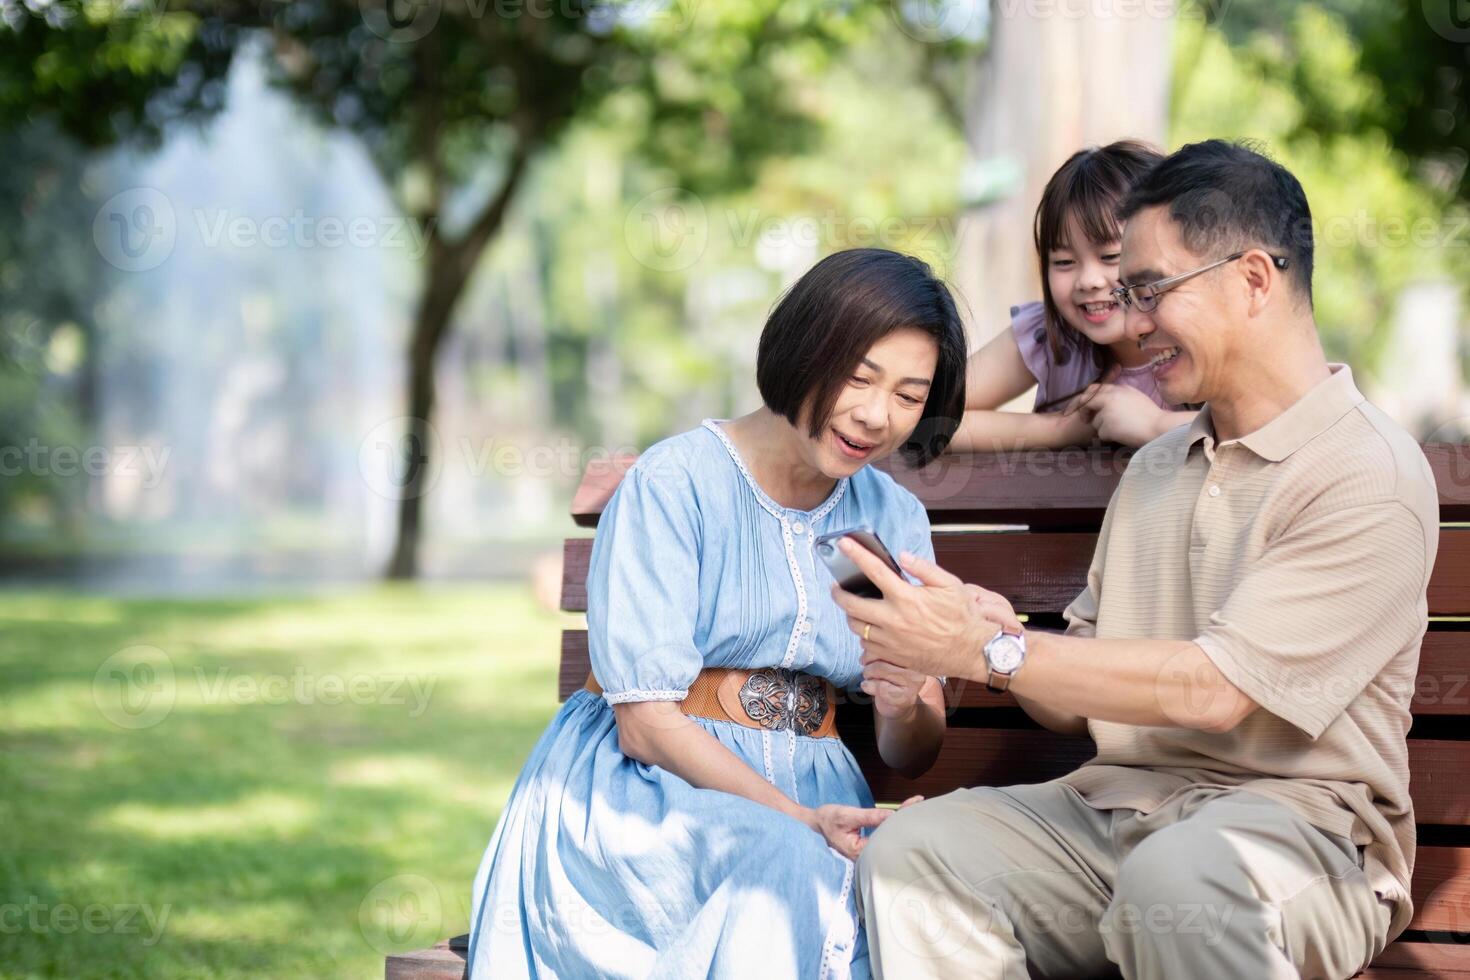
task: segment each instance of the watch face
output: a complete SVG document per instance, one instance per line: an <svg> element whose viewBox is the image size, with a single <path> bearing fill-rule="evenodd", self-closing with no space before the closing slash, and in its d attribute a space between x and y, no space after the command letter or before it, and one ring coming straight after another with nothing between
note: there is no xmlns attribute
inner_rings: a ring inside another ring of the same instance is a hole
<svg viewBox="0 0 1470 980"><path fill-rule="evenodd" d="M1018 639L1007 634L1002 634L993 640L988 649L988 657L992 669L1003 672L1011 672L1018 668L1022 662L1024 650Z"/></svg>

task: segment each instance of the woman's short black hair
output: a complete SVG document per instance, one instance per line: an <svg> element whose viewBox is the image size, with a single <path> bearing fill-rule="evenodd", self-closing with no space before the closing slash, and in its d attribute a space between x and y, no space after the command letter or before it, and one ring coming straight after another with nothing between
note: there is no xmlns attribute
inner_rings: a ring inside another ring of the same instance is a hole
<svg viewBox="0 0 1470 980"><path fill-rule="evenodd" d="M964 412L967 345L963 326L949 288L919 259L881 248L843 250L820 261L783 294L768 318L758 345L757 385L766 406L797 426L803 407L810 403L809 434L815 438L823 431L842 390L866 353L885 336L900 329L918 329L934 337L938 350L935 374L918 426L899 451L914 466L924 465L944 451L958 426Z"/></svg>

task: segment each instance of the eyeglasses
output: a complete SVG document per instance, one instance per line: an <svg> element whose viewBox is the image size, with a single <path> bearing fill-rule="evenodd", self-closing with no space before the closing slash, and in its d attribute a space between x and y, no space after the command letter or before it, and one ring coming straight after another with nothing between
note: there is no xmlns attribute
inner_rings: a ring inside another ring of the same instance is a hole
<svg viewBox="0 0 1470 980"><path fill-rule="evenodd" d="M1123 308L1133 307L1144 313L1155 311L1163 293L1192 278L1240 258L1250 250L1246 248L1197 269L1140 285L1120 286L1110 291L1113 297ZM1277 269L1286 270L1290 260L1281 256L1269 256Z"/></svg>

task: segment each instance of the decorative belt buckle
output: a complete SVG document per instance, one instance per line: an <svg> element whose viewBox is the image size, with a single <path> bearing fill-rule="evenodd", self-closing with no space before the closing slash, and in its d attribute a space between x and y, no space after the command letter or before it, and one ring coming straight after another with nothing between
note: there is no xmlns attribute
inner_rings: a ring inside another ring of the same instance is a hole
<svg viewBox="0 0 1470 980"><path fill-rule="evenodd" d="M820 678L808 674L776 668L765 668L752 672L739 691L738 698L746 714L760 727L767 730L793 730L809 736L821 727L828 708L825 686Z"/></svg>

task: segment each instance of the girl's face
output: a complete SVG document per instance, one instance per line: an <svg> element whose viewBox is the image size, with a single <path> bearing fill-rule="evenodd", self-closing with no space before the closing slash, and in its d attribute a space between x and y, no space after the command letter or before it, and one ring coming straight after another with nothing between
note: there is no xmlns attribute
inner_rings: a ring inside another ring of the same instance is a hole
<svg viewBox="0 0 1470 980"><path fill-rule="evenodd" d="M923 413L937 365L938 349L933 336L919 329L900 329L886 335L868 350L835 400L831 415L817 436L803 439L808 462L829 478L840 479L897 450L912 435ZM798 429L805 436L809 429L804 412Z"/></svg>
<svg viewBox="0 0 1470 980"><path fill-rule="evenodd" d="M1118 270L1120 243L1117 239L1097 245L1089 240L1074 215L1067 220L1065 240L1049 252L1047 266L1048 286L1058 311L1066 323L1097 345L1109 346L1125 339L1123 309L1112 299L1111 290L1119 284Z"/></svg>

